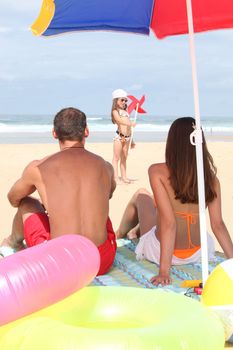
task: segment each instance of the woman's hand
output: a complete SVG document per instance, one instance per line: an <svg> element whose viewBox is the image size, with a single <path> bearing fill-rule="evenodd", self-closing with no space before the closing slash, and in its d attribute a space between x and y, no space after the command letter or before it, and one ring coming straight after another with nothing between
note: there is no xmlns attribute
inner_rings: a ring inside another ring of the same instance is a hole
<svg viewBox="0 0 233 350"><path fill-rule="evenodd" d="M156 286L160 285L164 286L167 285L172 284L172 280L169 274L160 274L159 272L159 275L152 277L150 280L151 283Z"/></svg>

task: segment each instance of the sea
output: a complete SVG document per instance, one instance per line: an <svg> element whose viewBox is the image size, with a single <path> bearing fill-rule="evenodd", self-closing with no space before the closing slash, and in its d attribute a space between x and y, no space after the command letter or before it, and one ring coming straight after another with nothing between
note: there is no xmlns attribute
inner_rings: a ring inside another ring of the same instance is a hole
<svg viewBox="0 0 233 350"><path fill-rule="evenodd" d="M54 115L12 115L0 114L0 144L15 144L48 143L52 143L56 142L52 137L51 132ZM178 116L163 116L143 114L138 114L137 119L137 124L134 130L134 138L136 142L160 142L166 140L168 130L171 124ZM233 141L233 117L225 116L201 116L201 124L207 139L215 141ZM116 128L116 125L112 124L110 115L89 115L87 118L90 134L87 142L112 142Z"/></svg>

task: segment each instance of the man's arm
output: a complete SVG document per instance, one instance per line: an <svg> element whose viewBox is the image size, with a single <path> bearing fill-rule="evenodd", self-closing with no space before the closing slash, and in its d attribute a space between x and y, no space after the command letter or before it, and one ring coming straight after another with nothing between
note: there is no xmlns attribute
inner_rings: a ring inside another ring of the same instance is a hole
<svg viewBox="0 0 233 350"><path fill-rule="evenodd" d="M35 184L35 176L36 166L38 163L38 161L33 161L25 168L22 175L20 179L17 180L10 190L8 194L8 199L10 203L13 207L18 207L22 199L33 193L36 189Z"/></svg>
<svg viewBox="0 0 233 350"><path fill-rule="evenodd" d="M116 186L116 182L114 176L114 172L113 167L110 163L106 161L107 168L110 175L111 181L111 188L109 197L111 200L114 190L115 192Z"/></svg>

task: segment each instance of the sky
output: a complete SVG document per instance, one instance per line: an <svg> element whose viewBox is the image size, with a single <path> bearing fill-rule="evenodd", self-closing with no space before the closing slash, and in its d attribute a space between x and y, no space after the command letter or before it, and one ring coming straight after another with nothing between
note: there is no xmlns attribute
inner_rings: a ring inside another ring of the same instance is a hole
<svg viewBox="0 0 233 350"><path fill-rule="evenodd" d="M138 98L145 94L146 98L143 108L150 114L162 116L179 116L194 115L194 108L191 67L188 35L170 37L159 41L152 32L149 36L122 33L106 32L80 32L47 38L34 36L29 29L39 14L42 0L0 0L0 114L54 114L62 108L70 106L80 108L88 115L109 114L111 109L111 94L114 89L121 88ZM195 35L195 40L201 115L210 116L228 116L233 118L233 30L222 30Z"/></svg>

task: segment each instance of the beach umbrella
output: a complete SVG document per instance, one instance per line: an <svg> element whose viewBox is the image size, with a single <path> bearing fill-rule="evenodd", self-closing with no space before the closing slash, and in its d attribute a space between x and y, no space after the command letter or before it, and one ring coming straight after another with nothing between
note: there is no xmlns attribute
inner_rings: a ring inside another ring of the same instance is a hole
<svg viewBox="0 0 233 350"><path fill-rule="evenodd" d="M43 0L41 11L36 21L31 27L32 32L36 35L50 36L67 32L71 32L87 30L105 30L144 34L149 36L150 28L159 39L169 36L188 33L189 37L193 84L196 128L190 136L190 142L195 145L196 149L198 185L200 226L202 257L202 279L204 284L208 276L208 259L206 227L205 208L204 173L203 166L201 122L199 106L198 85L196 67L194 33L210 30L228 28L233 28L233 0L124 0Z"/></svg>

